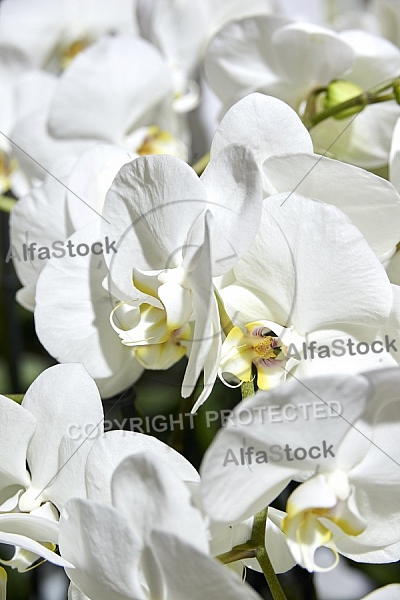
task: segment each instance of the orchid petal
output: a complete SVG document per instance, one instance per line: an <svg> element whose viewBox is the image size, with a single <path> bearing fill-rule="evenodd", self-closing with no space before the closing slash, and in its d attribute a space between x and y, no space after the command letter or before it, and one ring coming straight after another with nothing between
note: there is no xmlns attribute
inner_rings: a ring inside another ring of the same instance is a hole
<svg viewBox="0 0 400 600"><path fill-rule="evenodd" d="M212 239L213 276L218 276L227 272L231 267L246 251L254 237L256 226L260 221L263 195L261 178L252 152L241 146L232 145L222 149L211 161L201 176L201 180L207 190L207 207L215 218L216 233Z"/></svg>
<svg viewBox="0 0 400 600"><path fill-rule="evenodd" d="M221 597L226 596L231 600L241 600L245 598L249 600L258 600L258 595L236 575L211 558L186 543L177 536L156 530L152 535L152 552L156 557L164 575L168 592L168 596L177 600L185 600L189 597L193 600L203 600L207 598L211 600L220 600ZM179 564L184 564L185 568L181 572L175 568Z"/></svg>
<svg viewBox="0 0 400 600"><path fill-rule="evenodd" d="M29 485L30 478L26 468L26 462L27 450L31 439L34 434L36 426L36 421L33 415L25 408L20 406L10 399L0 395L0 408L1 412L0 427L0 491L3 492L8 486L18 485L22 487ZM1 496L3 503L5 498Z"/></svg>
<svg viewBox="0 0 400 600"><path fill-rule="evenodd" d="M324 441L336 451L349 426L364 409L367 384L363 377L338 376L330 376L329 387L325 377L309 379L304 382L290 381L270 392L257 392L255 396L239 404L226 427L219 432L206 453L201 468L203 501L207 511L214 520L233 523L251 516L269 504L284 488L289 480L311 476L319 464L327 467L336 460L330 453L317 459L306 458L297 461L289 455L284 456L283 450L288 443L290 448L320 446ZM337 414L322 419L295 408L294 418L286 419L283 413L278 415L277 423L273 414L268 420L268 406L275 405L275 413L288 404L296 406L298 402L315 404L328 403L340 398L342 411L340 419ZM274 452L274 444L281 453L268 463L254 461L254 454L258 451ZM240 448L253 448L253 460L241 462ZM250 485L252 494L243 494L240 490L249 489ZM335 418L335 428L331 424Z"/></svg>
<svg viewBox="0 0 400 600"><path fill-rule="evenodd" d="M161 270L175 267L185 246L187 234L195 219L204 209L206 198L206 191L191 167L174 157L153 155L140 157L131 163L122 167L107 195L103 214L108 223L103 224L103 233L117 242L118 254L111 259L106 256L113 281L119 288L124 289L132 280L132 267L142 270ZM152 240L152 245L148 244L149 236Z"/></svg>
<svg viewBox="0 0 400 600"><path fill-rule="evenodd" d="M106 194L120 168L138 156L111 144L98 143L82 154L72 170L68 179L68 187L73 191L67 191L68 214L75 231L94 219L97 213L101 214Z"/></svg>
<svg viewBox="0 0 400 600"><path fill-rule="evenodd" d="M78 1L72 1L67 4L61 0L38 0L34 7L29 0L6 0L2 6L1 15L1 33L2 37L21 50L34 61L37 66L43 67L51 58L58 44L85 35L91 39L112 31L128 32L133 30L132 8L129 2L122 2L112 8L107 0L87 1L84 6Z"/></svg>
<svg viewBox="0 0 400 600"><path fill-rule="evenodd" d="M199 476L195 468L180 454L156 438L142 433L123 431L112 431L103 436L98 438L89 453L87 461L86 474L86 484L88 499L101 500L111 503L111 477L117 466L126 457L144 452L158 457L162 464L166 464L178 474L183 481L199 482Z"/></svg>
<svg viewBox="0 0 400 600"><path fill-rule="evenodd" d="M391 584L380 588L372 592L366 596L363 600L393 600L394 597L400 593L400 584Z"/></svg>
<svg viewBox="0 0 400 600"><path fill-rule="evenodd" d="M397 121L393 131L390 153L389 162L389 179L398 191L400 190L400 117Z"/></svg>
<svg viewBox="0 0 400 600"><path fill-rule="evenodd" d="M123 345L110 325L109 317L115 301L102 286L103 279L108 274L104 264L104 256L88 256L67 256L57 259L51 259L38 280L35 317L37 334L45 347L61 362L82 362L95 380L104 396L111 396L124 390L137 380L142 373L142 369L132 355L131 350ZM96 221L84 227L70 238L77 247L81 242L90 245L99 241L99 227ZM64 285L67 279L68 286Z"/></svg>
<svg viewBox="0 0 400 600"><path fill-rule="evenodd" d="M280 15L258 15L241 20L229 23L214 36L208 47L205 62L205 70L207 78L213 90L225 105L231 105L247 94L261 89L269 84L276 82L279 78L275 68L275 62L270 60L273 50L273 44L272 39L274 32L291 21L287 18Z"/></svg>
<svg viewBox="0 0 400 600"><path fill-rule="evenodd" d="M204 368L204 389L192 410L196 410L210 394L218 372L219 355L221 344L221 334L218 309L211 278L211 232L214 222L211 212L207 211L204 218L200 216L192 232L194 238L188 237L188 251L183 259L187 262L189 273L188 277L193 294L195 322L188 363L183 380L181 392L183 397L188 397L192 392L202 369ZM194 247L197 251L192 253Z"/></svg>
<svg viewBox="0 0 400 600"><path fill-rule="evenodd" d="M66 463L59 465L59 449L62 437L66 434L71 425L84 427L89 423L103 421L103 412L98 389L82 365L78 364L66 364L51 367L42 373L32 384L24 396L22 406L34 415L37 424L36 429L28 448L27 458L32 478L33 485L39 488L48 485L58 473L60 466L64 467ZM45 492L51 497L51 487ZM86 448L82 452L87 453Z"/></svg>
<svg viewBox="0 0 400 600"><path fill-rule="evenodd" d="M334 323L348 323L371 326L383 325L389 316L392 304L392 295L385 271L357 228L352 225L344 214L335 207L307 199L296 193L292 193L289 199L286 194L279 194L266 200L259 232L245 257L235 265L235 273L242 284L255 288L279 301L286 315L285 324L293 323L300 335ZM350 260L348 249L351 245L352 251Z"/></svg>
<svg viewBox="0 0 400 600"><path fill-rule="evenodd" d="M35 301L34 294L36 281L47 262L40 250L41 246L49 248L49 255L55 251L51 244L67 239L72 232L65 220L65 187L52 177L47 176L42 186L33 188L30 194L20 199L13 209L11 215L11 243L13 247L13 261L20 281L27 287L23 305L33 311ZM34 244L32 259L28 249L30 244ZM28 287L32 292L28 300Z"/></svg>
<svg viewBox="0 0 400 600"><path fill-rule="evenodd" d="M166 324L168 331L173 331L178 329L187 323L192 313L192 302L190 290L184 288L180 285L175 283L165 283L159 287L158 293L159 297L165 308L166 316Z"/></svg>
<svg viewBox="0 0 400 600"><path fill-rule="evenodd" d="M54 564L66 567L72 565L66 560L53 552L41 543L50 542L54 544L58 544L58 534L59 532L58 523L50 519L30 514L25 514L11 513L4 515L0 515L0 543L12 545L26 550L44 558Z"/></svg>
<svg viewBox="0 0 400 600"><path fill-rule="evenodd" d="M138 22L142 36L149 40L157 47L167 59L170 65L182 69L186 75L190 74L197 64L203 50L207 36L207 14L203 0L197 0L190 2L176 3L163 0L137 0L136 7Z"/></svg>
<svg viewBox="0 0 400 600"><path fill-rule="evenodd" d="M273 157L269 158L263 165L265 175L278 192L286 192L290 194L295 188L297 193L335 205L343 211L361 231L381 261L385 260L392 254L400 236L400 226L396 226L400 219L400 196L389 182L362 169L331 159L315 155L296 154Z"/></svg>
<svg viewBox="0 0 400 600"><path fill-rule="evenodd" d="M400 53L399 48L389 41L379 36L358 29L350 30L349 29L338 34L340 38L354 50L355 60L349 78L356 83L363 85L364 89L368 89L379 84L383 81L392 77L399 72L400 66Z"/></svg>
<svg viewBox="0 0 400 600"><path fill-rule="evenodd" d="M57 174L61 164L62 170L64 165L69 164L71 168L79 155L93 145L93 140L86 140L79 137L75 139L56 139L48 132L47 125L48 112L46 107L31 113L17 122L10 136L14 143L13 150L21 167L26 175L34 180L42 181L45 177L47 172Z"/></svg>
<svg viewBox="0 0 400 600"><path fill-rule="evenodd" d="M327 85L331 80L340 78L352 68L355 51L340 36L328 29L308 23L294 23L283 27L274 32L272 41L277 63L277 70L298 86L303 86L305 82L309 87Z"/></svg>
<svg viewBox="0 0 400 600"><path fill-rule="evenodd" d="M215 134L211 148L211 154L212 158L226 146L233 143L243 145L251 150L260 166L269 157L284 153L313 152L313 145L309 134L296 112L279 99L256 93L251 94L234 105L227 113L221 122Z"/></svg>
<svg viewBox="0 0 400 600"><path fill-rule="evenodd" d="M154 454L137 453L124 459L117 467L112 477L111 485L112 503L126 517L131 527L145 542L149 540L151 530L157 522L157 529L176 535L182 540L204 552L208 552L208 544L205 523L201 514L191 503L191 495L188 488L177 473L164 463L160 463Z"/></svg>
<svg viewBox="0 0 400 600"><path fill-rule="evenodd" d="M390 352L386 350L385 334L387 330L388 342L399 330L399 326L390 327L390 319L382 329L346 325L341 330L334 327L327 329L323 329L307 334L305 345L309 348L312 343L313 351L306 350L306 357L302 351L302 345L295 348L302 353L301 358L294 372L297 378L328 374L335 372L351 374L363 372L368 369L380 369L386 367L394 367L399 363L395 352Z"/></svg>
<svg viewBox="0 0 400 600"><path fill-rule="evenodd" d="M71 582L68 589L68 600L91 600L84 594Z"/></svg>
<svg viewBox="0 0 400 600"><path fill-rule="evenodd" d="M75 568L66 570L71 581L87 596L99 600L145 600L146 596L137 580L137 572L139 567L140 553L142 546L141 542L128 525L126 519L113 507L103 503L81 499L71 499L63 510L60 520L59 544L61 555L71 563Z"/></svg>
<svg viewBox="0 0 400 600"><path fill-rule="evenodd" d="M103 38L78 55L71 66L64 72L50 107L49 128L52 135L59 138L77 138L96 139L119 143L130 130L132 126L148 125L154 118L159 104L169 93L171 84L167 69L159 53L149 44L143 40L122 35Z"/></svg>
<svg viewBox="0 0 400 600"><path fill-rule="evenodd" d="M163 343L136 347L135 350L135 357L142 367L149 370L166 370L170 368L186 355L186 347L181 344L177 344L174 340L169 340Z"/></svg>
<svg viewBox="0 0 400 600"><path fill-rule="evenodd" d="M50 550L42 544L23 535L8 533L4 533L0 530L0 543L14 546L22 548L39 556L58 566L67 567L73 567L65 558L61 557Z"/></svg>

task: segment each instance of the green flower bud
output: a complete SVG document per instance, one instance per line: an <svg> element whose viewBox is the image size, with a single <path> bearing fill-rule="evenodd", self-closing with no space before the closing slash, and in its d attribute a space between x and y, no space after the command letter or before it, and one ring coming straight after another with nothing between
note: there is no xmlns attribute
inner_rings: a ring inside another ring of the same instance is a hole
<svg viewBox="0 0 400 600"><path fill-rule="evenodd" d="M363 93L363 89L353 82L344 80L334 80L328 85L326 94L324 98L324 109L327 110L331 109L341 104L358 96ZM334 115L333 118L340 120L345 119L362 111L364 107L361 105L348 108Z"/></svg>

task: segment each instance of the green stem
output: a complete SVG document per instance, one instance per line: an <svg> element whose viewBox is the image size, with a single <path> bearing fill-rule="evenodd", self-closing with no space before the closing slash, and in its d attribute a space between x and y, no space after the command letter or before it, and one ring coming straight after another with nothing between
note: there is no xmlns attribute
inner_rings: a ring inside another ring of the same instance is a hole
<svg viewBox="0 0 400 600"><path fill-rule="evenodd" d="M254 395L255 393L253 380L248 382L243 382L241 386L242 401Z"/></svg>
<svg viewBox="0 0 400 600"><path fill-rule="evenodd" d="M265 547L265 538L268 507L255 515L253 524L252 535L248 543L256 547L256 558L262 570L267 582L274 600L287 600L286 596L274 570Z"/></svg>
<svg viewBox="0 0 400 600"><path fill-rule="evenodd" d="M248 559L256 557L256 549L249 547L248 548L246 543L245 545L235 547L230 551L217 556L216 558L223 564L228 564L242 560Z"/></svg>
<svg viewBox="0 0 400 600"><path fill-rule="evenodd" d="M12 198L2 195L0 195L0 211L7 213L10 213L12 209L16 203L16 200Z"/></svg>
<svg viewBox="0 0 400 600"><path fill-rule="evenodd" d="M345 101L320 112L317 112L317 100L322 93L327 92L329 88L318 88L312 91L307 99L306 107L303 118L304 125L309 129L329 118L338 115L349 109L359 109L360 113L366 106L382 102L393 100L399 101L399 95L398 91L400 84L400 78L397 77L389 81L371 88L367 91L361 93Z"/></svg>
<svg viewBox="0 0 400 600"><path fill-rule="evenodd" d="M256 558L259 563L267 582L274 600L287 600L279 581L275 573L265 547L265 538L268 507L255 515L253 525L251 537L246 543L233 547L231 551L222 554L216 557L222 564L227 564L241 560Z"/></svg>
<svg viewBox="0 0 400 600"><path fill-rule="evenodd" d="M325 120L341 113L348 109L360 107L362 109L369 105L396 99L394 93L386 94L382 96L378 96L368 93L363 93L342 103L307 118L306 119L305 123L308 129L310 129Z"/></svg>
<svg viewBox="0 0 400 600"><path fill-rule="evenodd" d="M308 96L304 113L307 118L311 118L316 114L317 110L317 101L319 96L323 93L327 91L327 87L320 87L313 90Z"/></svg>
<svg viewBox="0 0 400 600"><path fill-rule="evenodd" d="M369 89L369 93L372 95L376 95L380 94L385 91L393 88L400 83L400 78L397 77L383 84L379 84L378 86L373 87Z"/></svg>

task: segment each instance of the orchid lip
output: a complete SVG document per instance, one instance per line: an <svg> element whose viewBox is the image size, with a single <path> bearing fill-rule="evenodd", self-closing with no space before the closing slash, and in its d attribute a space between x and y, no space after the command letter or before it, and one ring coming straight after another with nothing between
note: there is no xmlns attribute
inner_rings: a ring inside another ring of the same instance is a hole
<svg viewBox="0 0 400 600"><path fill-rule="evenodd" d="M34 486L31 486L20 496L18 505L21 512L30 512L40 507L42 503L46 501L43 497L40 489Z"/></svg>
<svg viewBox="0 0 400 600"><path fill-rule="evenodd" d="M287 354L288 346L282 340L296 335L289 329L268 321L256 321L245 325L244 331L238 327L233 327L229 333L223 345L222 356L220 363L219 375L223 382L227 383L221 374L230 373L242 382L251 380L252 374L252 364L257 368L257 384L260 389L271 389L287 376L284 366L288 359Z"/></svg>

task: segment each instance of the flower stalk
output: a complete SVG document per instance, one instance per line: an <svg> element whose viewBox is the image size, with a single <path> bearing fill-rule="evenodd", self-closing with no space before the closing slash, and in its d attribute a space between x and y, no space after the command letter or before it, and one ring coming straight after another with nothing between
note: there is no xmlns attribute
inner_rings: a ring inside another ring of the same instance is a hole
<svg viewBox="0 0 400 600"><path fill-rule="evenodd" d="M268 507L255 515L253 525L252 534L250 539L246 544L246 548L250 549L255 548L255 556L262 570L267 582L274 600L287 600L276 574L273 568L265 546L265 537ZM242 399L244 400L254 395L254 384L251 380L250 382L243 382L241 387Z"/></svg>
<svg viewBox="0 0 400 600"><path fill-rule="evenodd" d="M338 119L346 117L349 112L355 115L362 111L366 106L388 101L395 100L399 103L399 96L398 91L400 84L400 78L397 77L389 82L366 91L344 101L336 104L317 113L316 107L318 98L323 93L327 93L328 88L319 88L311 93L307 101L305 113L303 117L303 123L309 130L325 120L331 117ZM340 82L331 82L331 85L340 84Z"/></svg>
<svg viewBox="0 0 400 600"><path fill-rule="evenodd" d="M248 543L256 546L256 558L264 574L274 600L287 600L284 592L273 568L269 557L265 547L265 537L268 507L255 515L253 524L252 535Z"/></svg>

